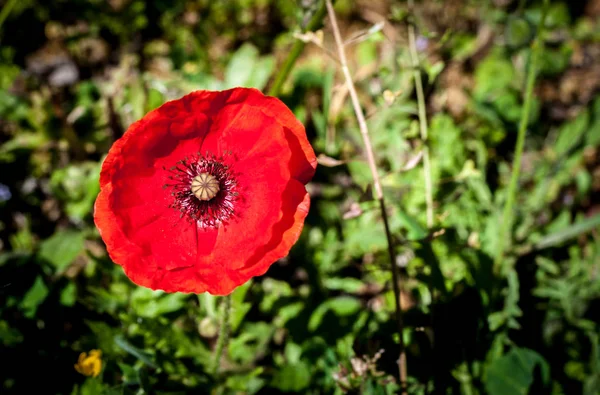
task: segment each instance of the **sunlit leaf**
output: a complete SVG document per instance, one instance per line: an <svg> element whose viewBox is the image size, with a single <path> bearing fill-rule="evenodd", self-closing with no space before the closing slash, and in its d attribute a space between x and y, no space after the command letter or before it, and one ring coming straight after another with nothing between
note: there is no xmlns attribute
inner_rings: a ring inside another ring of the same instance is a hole
<svg viewBox="0 0 600 395"><path fill-rule="evenodd" d="M549 380L549 367L545 359L533 350L515 347L505 355L493 361L487 366L485 378L485 386L488 394L493 395L528 394L529 389L535 378L535 369L539 366L541 379L544 384L547 384Z"/></svg>
<svg viewBox="0 0 600 395"><path fill-rule="evenodd" d="M48 239L41 243L39 253L39 257L45 260L54 266L56 271L62 271L79 255L84 248L85 235L82 232L73 230L66 230L56 232Z"/></svg>

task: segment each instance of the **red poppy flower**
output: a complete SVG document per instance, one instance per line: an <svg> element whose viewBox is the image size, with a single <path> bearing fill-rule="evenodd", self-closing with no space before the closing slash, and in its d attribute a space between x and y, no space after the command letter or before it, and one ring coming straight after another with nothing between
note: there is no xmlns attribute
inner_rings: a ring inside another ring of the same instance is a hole
<svg viewBox="0 0 600 395"><path fill-rule="evenodd" d="M102 166L100 181L101 190L95 205L94 219L113 261L123 267L126 274L136 284L169 292L206 292L223 296L252 277L264 274L273 262L287 255L301 233L310 202L304 185L315 175L316 159L302 125L282 102L275 98L265 96L255 89L236 88L222 92L198 91L165 104L131 125L123 137L112 146Z"/></svg>

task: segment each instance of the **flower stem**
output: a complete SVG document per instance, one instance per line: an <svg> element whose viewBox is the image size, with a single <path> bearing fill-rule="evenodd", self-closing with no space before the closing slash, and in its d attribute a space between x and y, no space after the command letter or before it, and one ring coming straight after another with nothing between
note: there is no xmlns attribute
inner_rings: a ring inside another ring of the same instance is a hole
<svg viewBox="0 0 600 395"><path fill-rule="evenodd" d="M544 0L542 14L536 38L532 45L529 67L527 71L524 101L518 132L514 158L513 157L512 171L506 199L501 220L502 220L494 263L494 268L498 272L506 250L510 247L512 237L510 237L513 220L513 208L516 198L517 186L519 178L526 134L527 126L530 116L531 105L533 97L533 90L535 83L540 53L543 46L543 32L548 6L548 0Z"/></svg>
<svg viewBox="0 0 600 395"><path fill-rule="evenodd" d="M405 350L403 336L403 320L400 297L400 283L401 279L398 267L396 261L392 237L387 216L386 208L380 180L378 174L371 142L367 125L348 66L343 43L337 22L337 20L331 0L326 0L327 11L330 19L342 69L358 123L366 151L368 161L373 180L376 197L379 202L387 240L388 250L392 275L393 288L395 299L396 318L398 327L400 354L398 361L399 373L400 381L402 389L402 393L406 393L406 384L407 374Z"/></svg>
<svg viewBox="0 0 600 395"><path fill-rule="evenodd" d="M219 318L220 316L219 325L220 325L218 337L217 342L214 353L213 362L211 372L213 375L217 375L219 370L221 360L223 353L226 348L229 338L229 321L231 306L231 295L226 295L222 300L220 307Z"/></svg>
<svg viewBox="0 0 600 395"><path fill-rule="evenodd" d="M414 0L408 0L409 15L408 26L409 50L413 72L416 93L417 97L418 113L421 140L423 145L423 169L425 185L426 216L427 220L427 227L430 232L434 225L433 191L431 167L428 139L428 126L425 99L418 52L416 42L416 36L414 4ZM429 282L428 287L431 297L430 319L431 327L435 329L436 319L436 311L437 295L432 282ZM430 344L432 355L430 362L430 373L435 380L435 375L437 371L437 353L434 331L430 340Z"/></svg>
<svg viewBox="0 0 600 395"><path fill-rule="evenodd" d="M423 145L423 160L425 184L426 209L427 219L427 226L430 230L433 226L434 220L431 169L429 152L429 148L427 143L428 135L428 128L425 102L423 85L420 71L418 54L416 45L415 32L415 28L413 23L409 23L408 28L409 44L411 60L413 70L418 106L418 113L420 129L420 134ZM413 1L409 0L409 7L412 12L413 6Z"/></svg>
<svg viewBox="0 0 600 395"><path fill-rule="evenodd" d="M297 39L294 43L287 57L276 75L273 83L268 92L268 96L279 96L282 88L295 63L302 52L306 43L301 40ZM319 7L306 26L303 30L303 33L314 30L321 22L326 12L324 1L321 1Z"/></svg>

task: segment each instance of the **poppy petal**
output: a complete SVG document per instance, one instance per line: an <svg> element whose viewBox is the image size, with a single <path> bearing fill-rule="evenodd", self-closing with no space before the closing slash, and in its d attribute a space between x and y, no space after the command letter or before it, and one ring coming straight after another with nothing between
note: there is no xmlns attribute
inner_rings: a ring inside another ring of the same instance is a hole
<svg viewBox="0 0 600 395"><path fill-rule="evenodd" d="M252 277L263 274L273 262L287 254L300 235L310 202L304 184L313 177L316 166L316 157L306 138L304 128L287 107L277 99L267 97L255 89L236 88L220 92L199 91L165 104L130 126L127 132L111 148L103 164L100 179L101 191L95 204L94 218L111 258L124 268L126 275L136 284L169 292L209 292L215 294L226 294ZM198 184L209 179L219 183L218 193L201 201L192 194L190 187L193 180Z"/></svg>

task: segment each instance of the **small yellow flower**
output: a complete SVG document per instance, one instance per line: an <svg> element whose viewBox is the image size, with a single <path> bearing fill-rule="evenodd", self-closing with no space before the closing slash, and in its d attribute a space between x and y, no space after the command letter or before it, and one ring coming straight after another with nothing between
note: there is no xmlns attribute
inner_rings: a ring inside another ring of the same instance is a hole
<svg viewBox="0 0 600 395"><path fill-rule="evenodd" d="M102 368L102 362L101 358L102 354L101 350L94 350L89 351L89 355L84 352L79 355L78 363L74 365L76 371L84 375L89 376L97 377L100 373Z"/></svg>

